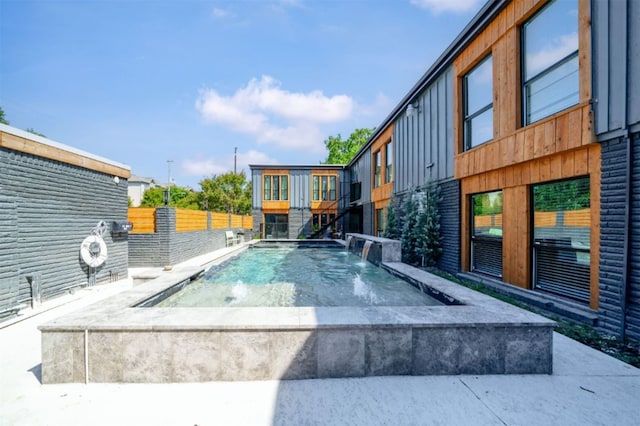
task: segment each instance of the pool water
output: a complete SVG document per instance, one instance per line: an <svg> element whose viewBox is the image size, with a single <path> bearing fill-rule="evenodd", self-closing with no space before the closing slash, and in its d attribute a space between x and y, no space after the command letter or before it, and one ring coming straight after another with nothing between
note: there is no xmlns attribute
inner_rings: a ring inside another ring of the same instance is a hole
<svg viewBox="0 0 640 426"><path fill-rule="evenodd" d="M359 307L370 306L429 306L442 304L401 279L351 253L339 248L301 248L280 246L276 248L249 248L237 256L211 268L199 279L155 305L159 307L269 307L273 306L288 307L349 306Z"/></svg>

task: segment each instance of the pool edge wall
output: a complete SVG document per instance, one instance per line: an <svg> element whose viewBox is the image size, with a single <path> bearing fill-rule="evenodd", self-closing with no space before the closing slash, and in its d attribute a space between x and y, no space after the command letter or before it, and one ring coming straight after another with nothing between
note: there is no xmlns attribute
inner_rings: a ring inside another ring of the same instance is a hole
<svg viewBox="0 0 640 426"><path fill-rule="evenodd" d="M329 378L410 375L552 374L552 331L550 327L529 326L393 327L372 327L271 330L134 330L42 331L42 380L43 384L77 382L154 383Z"/></svg>
<svg viewBox="0 0 640 426"><path fill-rule="evenodd" d="M74 313L42 325L42 380L43 384L79 382L155 383L360 377L391 375L526 374L552 374L552 343L554 322L403 264L390 263L385 266L415 278L463 303L455 306L415 307L231 308L136 308L137 303L201 271L176 271Z"/></svg>

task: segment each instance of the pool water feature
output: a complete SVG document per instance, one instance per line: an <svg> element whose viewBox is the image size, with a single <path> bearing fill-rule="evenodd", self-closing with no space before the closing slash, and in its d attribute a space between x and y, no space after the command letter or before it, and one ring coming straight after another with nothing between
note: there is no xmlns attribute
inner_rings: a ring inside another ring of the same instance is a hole
<svg viewBox="0 0 640 426"><path fill-rule="evenodd" d="M552 374L552 341L554 322L389 258L384 248L385 241L373 240L384 268L432 294L443 295L459 304L435 306L400 306L254 307L209 307L141 308L140 304L168 290L186 286L204 273L203 267L177 266L151 280L99 303L41 325L42 383L93 382L163 383L244 380L265 380L362 377L386 375L527 374ZM364 280L356 276L351 290L362 297L376 299L377 293L370 293ZM244 250L251 242L232 250ZM301 248L313 242L297 243ZM243 296L240 287L236 296Z"/></svg>
<svg viewBox="0 0 640 426"><path fill-rule="evenodd" d="M320 306L430 306L443 305L439 301L427 295L405 281L391 274L382 268L365 261L367 244L361 258L347 251L340 246L309 249L300 249L293 246L278 246L274 248L250 248L239 255L209 269L202 277L153 306L162 307L221 307Z"/></svg>

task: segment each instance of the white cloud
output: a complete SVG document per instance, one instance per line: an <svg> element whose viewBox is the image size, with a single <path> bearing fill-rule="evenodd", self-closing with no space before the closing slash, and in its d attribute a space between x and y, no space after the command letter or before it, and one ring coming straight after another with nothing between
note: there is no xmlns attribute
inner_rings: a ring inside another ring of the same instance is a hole
<svg viewBox="0 0 640 426"><path fill-rule="evenodd" d="M231 14L232 13L227 10L215 7L212 11L212 14L214 18L223 19L232 16Z"/></svg>
<svg viewBox="0 0 640 426"><path fill-rule="evenodd" d="M552 40L542 49L528 54L526 59L527 63L527 69L530 76L542 70L557 62L578 48L578 33L572 33L563 35Z"/></svg>
<svg viewBox="0 0 640 426"><path fill-rule="evenodd" d="M435 13L450 12L460 13L475 10L482 0L410 0L410 3L421 8L430 10Z"/></svg>
<svg viewBox="0 0 640 426"><path fill-rule="evenodd" d="M225 96L212 89L202 91L195 105L206 121L216 123L234 131L254 136L259 143L270 143L280 147L308 149L314 152L321 152L324 148L320 124L335 123L348 119L352 114L354 103L351 98L345 95L325 96L322 92L317 90L306 93L290 92L282 89L280 82L268 76L264 76L259 79L252 79L246 86L239 89L232 95Z"/></svg>
<svg viewBox="0 0 640 426"><path fill-rule="evenodd" d="M181 170L185 175L207 177L233 171L234 159L234 154L224 156L217 156L214 158L199 158L183 161L181 164ZM250 174L249 164L277 164L278 162L264 153L254 150L249 150L248 152L242 153L239 152L236 157L236 168L238 172L244 170L248 177Z"/></svg>

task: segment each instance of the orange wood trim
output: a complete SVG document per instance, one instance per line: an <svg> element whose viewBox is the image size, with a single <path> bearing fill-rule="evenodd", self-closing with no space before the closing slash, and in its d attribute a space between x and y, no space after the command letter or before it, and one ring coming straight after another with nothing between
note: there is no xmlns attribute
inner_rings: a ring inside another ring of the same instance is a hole
<svg viewBox="0 0 640 426"><path fill-rule="evenodd" d="M270 210L284 210L288 211L290 206L290 205L289 201L264 201L263 199L262 205L262 209L263 211Z"/></svg>
<svg viewBox="0 0 640 426"><path fill-rule="evenodd" d="M392 195L393 187L393 183L389 183L381 185L377 188L373 188L371 192L371 198L372 202L376 202L383 201L388 202Z"/></svg>
<svg viewBox="0 0 640 426"><path fill-rule="evenodd" d="M591 247L590 260L590 271L591 275L590 280L590 308L595 310L599 308L599 277L600 255L600 234L601 230L600 226L601 196L600 198L601 182L601 147L598 143L589 147L590 193L591 191L591 230L590 243Z"/></svg>
<svg viewBox="0 0 640 426"><path fill-rule="evenodd" d="M131 172L126 169L107 163L58 148L0 131L0 147L22 152L36 156L49 159L111 175L117 176L128 179L131 177Z"/></svg>
<svg viewBox="0 0 640 426"><path fill-rule="evenodd" d="M265 176L278 176L287 175L291 174L289 169L263 169L262 171L262 175Z"/></svg>

